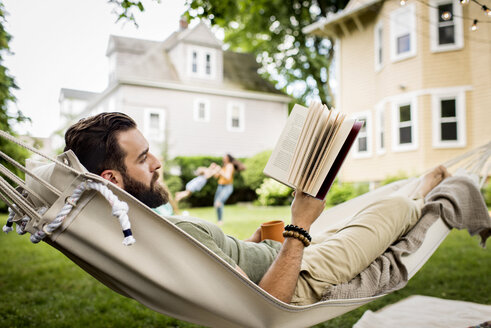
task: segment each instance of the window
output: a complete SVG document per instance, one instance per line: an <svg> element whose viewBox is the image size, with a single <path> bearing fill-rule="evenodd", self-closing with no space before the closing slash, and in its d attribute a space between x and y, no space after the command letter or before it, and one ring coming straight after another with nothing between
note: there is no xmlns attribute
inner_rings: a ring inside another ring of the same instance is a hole
<svg viewBox="0 0 491 328"><path fill-rule="evenodd" d="M375 70L377 71L381 69L383 65L383 28L382 21L379 21L375 27L375 33L374 37L375 43Z"/></svg>
<svg viewBox="0 0 491 328"><path fill-rule="evenodd" d="M392 133L393 137L393 151L405 151L414 150L418 148L417 127L417 121L416 98L404 101L394 102L392 115L393 121L393 129Z"/></svg>
<svg viewBox="0 0 491 328"><path fill-rule="evenodd" d="M194 51L192 53L192 71L193 73L197 73L198 71L198 64L197 53L198 52Z"/></svg>
<svg viewBox="0 0 491 328"><path fill-rule="evenodd" d="M147 138L151 141L161 142L164 141L165 131L165 111L161 109L153 108L147 108L144 112L144 133Z"/></svg>
<svg viewBox="0 0 491 328"><path fill-rule="evenodd" d="M376 145L377 153L380 154L386 153L385 152L386 147L385 142L385 111L383 106L381 106L376 108Z"/></svg>
<svg viewBox="0 0 491 328"><path fill-rule="evenodd" d="M206 99L196 99L194 103L194 111L193 116L195 121L209 122L210 118L210 104L208 100Z"/></svg>
<svg viewBox="0 0 491 328"><path fill-rule="evenodd" d="M210 79L215 78L216 72L216 50L202 47L195 46L189 47L188 75L193 77L204 78Z"/></svg>
<svg viewBox="0 0 491 328"><path fill-rule="evenodd" d="M356 140L355 145L353 156L355 158L363 158L371 156L371 113L368 111L356 113L354 115L358 121L363 122L363 125L359 132Z"/></svg>
<svg viewBox="0 0 491 328"><path fill-rule="evenodd" d="M211 55L210 53L206 53L206 61L205 74L207 75L211 75Z"/></svg>
<svg viewBox="0 0 491 328"><path fill-rule="evenodd" d="M410 4L393 11L390 15L391 50L391 60L396 61L408 58L416 55L416 32L415 9L414 4Z"/></svg>
<svg viewBox="0 0 491 328"><path fill-rule="evenodd" d="M237 131L239 132L244 131L244 105L241 103L229 103L227 110L227 129L230 131Z"/></svg>
<svg viewBox="0 0 491 328"><path fill-rule="evenodd" d="M430 20L431 50L434 52L445 51L459 49L463 47L462 13L462 7L458 1L450 0L431 0L430 4Z"/></svg>
<svg viewBox="0 0 491 328"><path fill-rule="evenodd" d="M436 148L466 147L466 143L465 102L465 96L464 92L455 93L439 94L432 96L433 145Z"/></svg>

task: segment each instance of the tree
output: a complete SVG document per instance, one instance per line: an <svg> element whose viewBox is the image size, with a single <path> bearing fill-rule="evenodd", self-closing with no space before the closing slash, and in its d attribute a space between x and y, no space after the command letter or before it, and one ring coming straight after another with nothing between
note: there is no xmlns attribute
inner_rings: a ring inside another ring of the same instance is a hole
<svg viewBox="0 0 491 328"><path fill-rule="evenodd" d="M17 109L13 114L9 110L9 105L15 102L15 97L12 93L12 90L18 88L13 77L9 74L8 70L3 64L5 56L11 54L9 47L9 42L11 38L10 34L5 31L5 13L3 4L0 1L0 129L8 133L13 134L12 125L13 122L22 122L30 119L23 115L21 111ZM28 154L26 150L0 137L0 148L2 152L19 162L23 162ZM8 163L7 163L0 157L0 164L7 167L22 176L22 173L18 171ZM6 206L0 200L0 211L6 211Z"/></svg>
<svg viewBox="0 0 491 328"><path fill-rule="evenodd" d="M330 106L334 105L329 80L330 72L329 68L333 60L333 40L305 34L302 29L330 13L335 12L345 7L349 0L187 0L188 11L185 13L189 20L196 18L207 19L215 26L223 28L225 33L224 43L232 50L253 53L262 67L260 73L274 83L276 87L285 91L300 102L304 102L310 98L316 98ZM137 7L143 11L143 6L140 1L116 0L109 0L119 5L118 19L123 17L132 18L131 7Z"/></svg>

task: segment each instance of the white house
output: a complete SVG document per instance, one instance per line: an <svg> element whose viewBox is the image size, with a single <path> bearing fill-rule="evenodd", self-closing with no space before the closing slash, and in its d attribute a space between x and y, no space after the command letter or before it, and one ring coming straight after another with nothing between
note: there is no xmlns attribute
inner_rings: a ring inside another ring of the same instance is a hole
<svg viewBox="0 0 491 328"><path fill-rule="evenodd" d="M61 89L60 104L62 111L71 121L105 111L117 111L126 113L134 119L149 141L153 153L170 156L214 155L219 156L229 153L239 157L250 156L264 150L273 148L287 119L289 98L257 74L258 65L252 55L222 50L222 42L216 38L206 24L200 23L192 29L181 23L181 29L162 42L151 41L117 36L110 36L106 53L110 63L108 87L98 95L75 90ZM83 109L79 111L80 103L84 103Z"/></svg>

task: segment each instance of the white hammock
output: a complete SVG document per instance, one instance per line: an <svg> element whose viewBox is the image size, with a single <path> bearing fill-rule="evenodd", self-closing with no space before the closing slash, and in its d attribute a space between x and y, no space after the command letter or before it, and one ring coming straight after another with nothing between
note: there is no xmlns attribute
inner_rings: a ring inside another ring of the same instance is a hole
<svg viewBox="0 0 491 328"><path fill-rule="evenodd" d="M12 208L9 222L15 221L21 233L27 231L35 241L42 239L59 250L90 274L115 291L133 299L158 312L186 321L214 327L305 327L334 318L382 296L344 300L329 300L306 306L293 306L279 301L240 274L231 266L193 238L122 190L103 179L87 172L71 152L64 153L58 160L52 159L1 131L0 135L55 163L31 169L25 169L0 151L0 156L27 173L26 184L0 164L0 173L20 186L15 190L0 176L0 198ZM385 186L325 211L312 227L312 233L323 230L333 219L346 218L373 201L394 192L407 193L414 189L419 181L415 178ZM429 229L422 246L414 253L403 258L411 278L432 254L450 231L442 220L437 220ZM491 152L491 142L447 163L447 167L457 164L476 173L480 172Z"/></svg>

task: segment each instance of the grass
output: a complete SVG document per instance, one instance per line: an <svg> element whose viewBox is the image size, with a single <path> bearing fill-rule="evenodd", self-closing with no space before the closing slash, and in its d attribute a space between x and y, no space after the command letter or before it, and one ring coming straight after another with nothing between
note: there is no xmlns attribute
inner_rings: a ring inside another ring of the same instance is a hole
<svg viewBox="0 0 491 328"><path fill-rule="evenodd" d="M0 259L0 327L185 327L199 327L154 312L134 301L116 294L87 274L57 251L44 243L32 245L26 236L19 236L14 233L0 236L0 248L2 252ZM491 251L480 249L477 238L471 238L465 231L452 231L434 255L409 283L405 288L372 303L315 327L351 327L367 309L373 311L412 295L418 294L487 304L491 304L491 285L489 281L489 271L491 267ZM268 208L243 205L235 205L225 207L225 223L223 227L226 232L241 238L249 237L261 222L274 219L284 219L288 221L289 207L272 207ZM190 214L213 222L216 220L213 208L189 209ZM0 225L5 224L6 215L0 215Z"/></svg>

